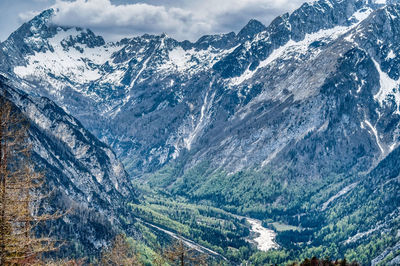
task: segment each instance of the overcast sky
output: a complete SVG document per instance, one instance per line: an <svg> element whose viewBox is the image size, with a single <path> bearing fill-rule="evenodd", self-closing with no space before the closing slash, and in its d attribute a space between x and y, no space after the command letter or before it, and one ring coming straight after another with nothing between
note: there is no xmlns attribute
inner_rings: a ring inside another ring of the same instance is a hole
<svg viewBox="0 0 400 266"><path fill-rule="evenodd" d="M36 14L45 9L52 7L58 9L54 22L61 25L86 27L92 29L95 33L103 36L108 40L117 40L123 37L139 35L146 33L155 34L165 33L179 40L187 39L193 41L205 34L226 33L232 31L238 32L252 18L257 19L267 25L277 16L283 13L291 11L300 6L305 0L141 0L15 0L0 0L0 8L3 12L0 18L0 41L3 41L24 22L29 20Z"/></svg>

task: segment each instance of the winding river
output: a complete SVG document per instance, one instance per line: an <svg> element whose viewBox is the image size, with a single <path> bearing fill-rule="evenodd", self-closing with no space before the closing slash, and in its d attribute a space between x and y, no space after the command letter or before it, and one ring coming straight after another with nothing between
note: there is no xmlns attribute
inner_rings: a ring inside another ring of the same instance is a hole
<svg viewBox="0 0 400 266"><path fill-rule="evenodd" d="M250 228L251 236L247 240L252 243L256 244L258 249L262 251L266 251L280 247L275 242L276 233L272 230L266 228L262 226L262 222L259 220L242 216L235 215L233 216L237 217L241 219L244 218L250 224ZM138 218L141 222L157 230L165 233L176 239L183 241L188 247L193 248L203 253L205 252L222 258L227 261L225 257L218 253L195 242L179 235Z"/></svg>

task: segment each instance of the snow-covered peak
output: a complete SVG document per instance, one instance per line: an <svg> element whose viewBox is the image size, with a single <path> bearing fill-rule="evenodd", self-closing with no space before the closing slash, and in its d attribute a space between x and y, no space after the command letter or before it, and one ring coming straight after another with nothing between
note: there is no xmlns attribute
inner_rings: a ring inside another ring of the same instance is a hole
<svg viewBox="0 0 400 266"><path fill-rule="evenodd" d="M78 118L86 126L130 160L136 160L132 167L144 168L163 164L175 157L186 147L195 149L197 140L201 139L203 132L217 113L230 115L225 121L234 117L245 118L256 108L249 108L267 100L280 101L289 97L297 101L302 101L315 95L348 49L356 47L366 38L372 39L368 31L378 24L373 21L375 16L370 16L373 11L385 20L387 16L379 6L363 0L321 0L306 4L289 14L285 14L277 18L267 27L254 20L250 21L238 35L232 33L204 36L194 43L188 41L180 42L166 36L146 35L124 39L114 44L108 44L89 30L48 25L48 36L38 35L26 35L44 42L46 49L33 49L11 42L7 48L16 48L5 52L13 56L21 54L21 60L12 62L9 66L27 86L27 91L47 96ZM391 89L395 88L396 73L400 73L395 67L388 68L397 59L399 51L389 45L381 57L375 59L380 65L382 73L387 73L391 80L381 75L381 84L389 84L388 88L375 97L376 103L384 104ZM354 92L360 95L365 92L365 78L360 77L358 87ZM389 38L394 34L384 34L377 30L380 39ZM217 101L223 101L224 110L218 110ZM339 49L326 53L335 44ZM376 91L380 84L375 84ZM20 51L19 47L27 48ZM399 96L395 102L400 102Z"/></svg>
<svg viewBox="0 0 400 266"><path fill-rule="evenodd" d="M54 16L55 12L53 9L49 9L42 12L26 24L30 25L30 28L33 33L36 33L40 31L42 26L45 24L49 23L53 16Z"/></svg>
<svg viewBox="0 0 400 266"><path fill-rule="evenodd" d="M111 61L112 54L121 48L112 44L106 45L102 39L97 37L90 31L77 28L72 28L68 29L57 27L56 32L54 36L46 40L47 49L43 49L36 51L24 58L24 62L14 67L14 73L19 77L26 80L36 79L34 77L41 77L43 87L48 89L48 94L60 99L64 97L62 90L69 87L88 96L97 101L100 100L95 92L91 92L83 89L82 85L90 83L103 77L104 73L103 66L106 62Z"/></svg>
<svg viewBox="0 0 400 266"><path fill-rule="evenodd" d="M371 0L372 4L374 4L380 6L387 5L396 4L400 4L400 0Z"/></svg>

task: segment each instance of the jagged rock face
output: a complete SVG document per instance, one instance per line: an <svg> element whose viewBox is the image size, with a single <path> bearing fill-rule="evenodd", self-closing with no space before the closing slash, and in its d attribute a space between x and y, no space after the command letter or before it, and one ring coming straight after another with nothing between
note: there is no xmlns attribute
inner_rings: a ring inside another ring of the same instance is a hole
<svg viewBox="0 0 400 266"><path fill-rule="evenodd" d="M233 33L202 37L195 43L179 42L168 37L147 35L105 44L103 39L84 29L59 27L51 24L52 11L46 12L23 26L1 45L3 69L20 81L22 88L29 93L47 96L81 121L84 126L115 149L129 171L135 175L153 171L174 159L185 158L186 168L206 160L231 172L255 166L275 167L284 165L293 167L301 177L321 177L328 172L365 171L388 154L397 146L399 136L398 47L398 13L400 8L395 0L384 4L358 0L344 1L322 0L304 4L291 14L285 14L277 18L267 27L253 20L237 35ZM19 41L24 43L23 50L14 48Z"/></svg>
<svg viewBox="0 0 400 266"><path fill-rule="evenodd" d="M92 254L105 246L121 226L119 216L124 213L125 202L135 201L135 193L130 183L129 177L111 149L98 140L81 125L79 121L69 115L47 98L29 96L7 85L8 81L1 76L0 84L2 93L18 108L30 123L29 138L33 148L32 159L39 171L44 171L46 182L42 192L53 191L49 199L44 199L43 204L47 210L69 213L58 220L53 221L51 229L56 238L72 240L62 249L71 248L75 245L82 245L85 254ZM41 230L50 229L45 227Z"/></svg>
<svg viewBox="0 0 400 266"><path fill-rule="evenodd" d="M240 40L248 40L252 39L255 35L259 33L267 30L267 27L258 21L253 19L251 20L250 20L248 24L237 34L237 38Z"/></svg>

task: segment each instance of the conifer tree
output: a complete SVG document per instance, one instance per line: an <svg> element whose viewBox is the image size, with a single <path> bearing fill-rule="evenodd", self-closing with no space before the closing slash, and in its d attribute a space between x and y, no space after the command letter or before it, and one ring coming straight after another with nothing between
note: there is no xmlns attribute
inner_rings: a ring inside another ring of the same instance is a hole
<svg viewBox="0 0 400 266"><path fill-rule="evenodd" d="M186 247L182 240L174 242L170 247L168 247L164 253L164 255L166 259L173 263L177 263L175 265L185 266L186 265L207 265L207 258L205 254L199 254L199 252L194 249Z"/></svg>
<svg viewBox="0 0 400 266"><path fill-rule="evenodd" d="M127 241L126 236L120 234L116 236L110 248L109 248L102 254L101 263L102 265L121 266L119 265L134 266L140 266L141 264L138 259L133 248Z"/></svg>
<svg viewBox="0 0 400 266"><path fill-rule="evenodd" d="M37 216L33 215L33 211L41 199L36 193L37 189L43 184L43 174L35 172L33 165L30 160L31 156L31 146L28 142L28 124L23 118L22 114L5 98L4 93L0 95L0 265L22 265L37 263L38 255L44 252L55 250L55 242L48 238L39 238L35 236L34 229L40 221L55 219L59 215L43 215Z"/></svg>

